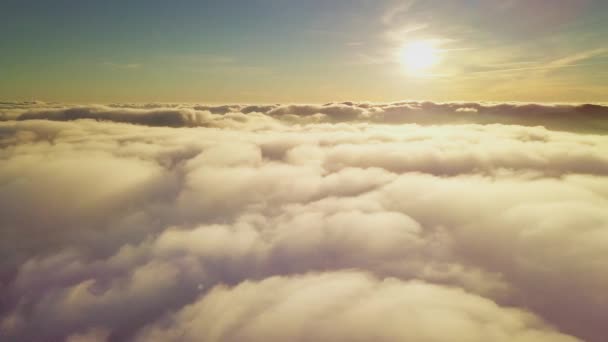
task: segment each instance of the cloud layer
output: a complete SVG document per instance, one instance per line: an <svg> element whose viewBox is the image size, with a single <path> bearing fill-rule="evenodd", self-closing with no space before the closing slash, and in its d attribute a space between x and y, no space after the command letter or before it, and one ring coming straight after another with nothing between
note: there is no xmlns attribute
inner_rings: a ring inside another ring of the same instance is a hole
<svg viewBox="0 0 608 342"><path fill-rule="evenodd" d="M60 105L49 106L43 103L34 107L30 104L8 103L0 104L0 119L9 120L36 120L69 121L83 119L129 123L150 126L183 127L224 127L231 121L248 121L253 118L262 118L294 123L315 123L364 122L386 124L461 124L465 123L540 126L552 129L594 133L605 133L608 129L608 106L590 104L578 105L561 105L514 103L441 103L408 101L392 103L360 103L348 102L319 105L222 105L215 106L197 105L120 104L72 107L64 107Z"/></svg>
<svg viewBox="0 0 608 342"><path fill-rule="evenodd" d="M603 341L608 310L608 262L608 148L606 107L595 105L444 104L410 102L389 104L345 103L321 105L215 106L183 105L120 105L73 107L43 104L1 104L0 141L0 338L15 341L341 341Z"/></svg>

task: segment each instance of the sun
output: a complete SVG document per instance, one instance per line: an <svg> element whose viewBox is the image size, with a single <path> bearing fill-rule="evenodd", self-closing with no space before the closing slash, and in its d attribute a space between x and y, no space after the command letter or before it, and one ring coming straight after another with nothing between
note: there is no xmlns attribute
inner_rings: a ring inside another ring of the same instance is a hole
<svg viewBox="0 0 608 342"><path fill-rule="evenodd" d="M435 41L426 40L424 41L418 41L412 42L403 47L400 56L400 61L402 64L410 73L419 75L427 73L430 69L439 63L440 59L440 52Z"/></svg>

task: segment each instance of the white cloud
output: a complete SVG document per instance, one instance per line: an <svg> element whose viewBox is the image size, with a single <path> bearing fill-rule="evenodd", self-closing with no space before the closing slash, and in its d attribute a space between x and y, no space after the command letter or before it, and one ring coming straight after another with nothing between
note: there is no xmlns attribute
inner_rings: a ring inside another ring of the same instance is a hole
<svg viewBox="0 0 608 342"><path fill-rule="evenodd" d="M171 316L168 323L163 322L145 328L137 340L144 341L196 341L202 339L206 341L335 341L339 340L358 341L380 340L385 341L402 341L406 340L427 341L554 341L573 342L577 339L559 334L546 327L533 316L518 310L501 308L491 301L454 289L417 282L404 282L394 279L377 280L359 273L330 273L289 278L275 277L259 282L245 282L233 288L217 287L199 300Z"/></svg>
<svg viewBox="0 0 608 342"><path fill-rule="evenodd" d="M179 105L126 105L71 107L53 104L5 104L5 121L0 123L0 301L0 338L13 341L46 340L222 340L318 340L392 338L435 341L458 340L602 341L608 306L605 294L608 214L608 138L602 133L606 107L594 106L407 102L387 104L346 103L322 105L214 106Z"/></svg>

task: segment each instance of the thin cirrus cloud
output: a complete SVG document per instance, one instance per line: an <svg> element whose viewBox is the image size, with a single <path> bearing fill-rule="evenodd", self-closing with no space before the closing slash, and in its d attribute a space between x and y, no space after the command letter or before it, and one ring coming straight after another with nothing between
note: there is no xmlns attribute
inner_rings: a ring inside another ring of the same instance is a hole
<svg viewBox="0 0 608 342"><path fill-rule="evenodd" d="M604 341L608 303L605 296L608 211L606 107L598 105L400 102L396 103L342 103L319 105L251 105L125 104L78 106L38 103L2 103L0 129L0 304L0 338L15 341L126 341L306 341L367 340L466 341Z"/></svg>
<svg viewBox="0 0 608 342"><path fill-rule="evenodd" d="M391 2L380 20L382 40L374 39L379 44L375 50L359 51L358 64L383 64L395 66L400 64L400 52L404 45L418 41L435 41L441 51L442 61L428 71L427 84L434 84L432 94L462 92L458 98L470 98L470 94L464 94L474 89L475 96L482 98L556 101L567 98L573 101L600 99L605 92L603 80L596 72L607 63L605 45L602 40L601 29L595 27L600 21L594 17L604 12L600 1L556 1L537 0L533 1L485 1L473 6L464 2L418 1Z"/></svg>
<svg viewBox="0 0 608 342"><path fill-rule="evenodd" d="M128 70L126 69L137 69L142 67L142 65L138 63L119 63L109 62L105 62L101 65L111 68L116 69Z"/></svg>

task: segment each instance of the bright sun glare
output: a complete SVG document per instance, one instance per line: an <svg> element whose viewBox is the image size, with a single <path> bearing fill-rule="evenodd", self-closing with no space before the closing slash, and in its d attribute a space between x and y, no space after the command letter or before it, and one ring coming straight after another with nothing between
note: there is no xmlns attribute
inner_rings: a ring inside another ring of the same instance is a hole
<svg viewBox="0 0 608 342"><path fill-rule="evenodd" d="M424 74L435 65L439 63L440 59L439 51L433 41L416 41L408 44L402 49L400 58L403 65L408 71L414 74Z"/></svg>

